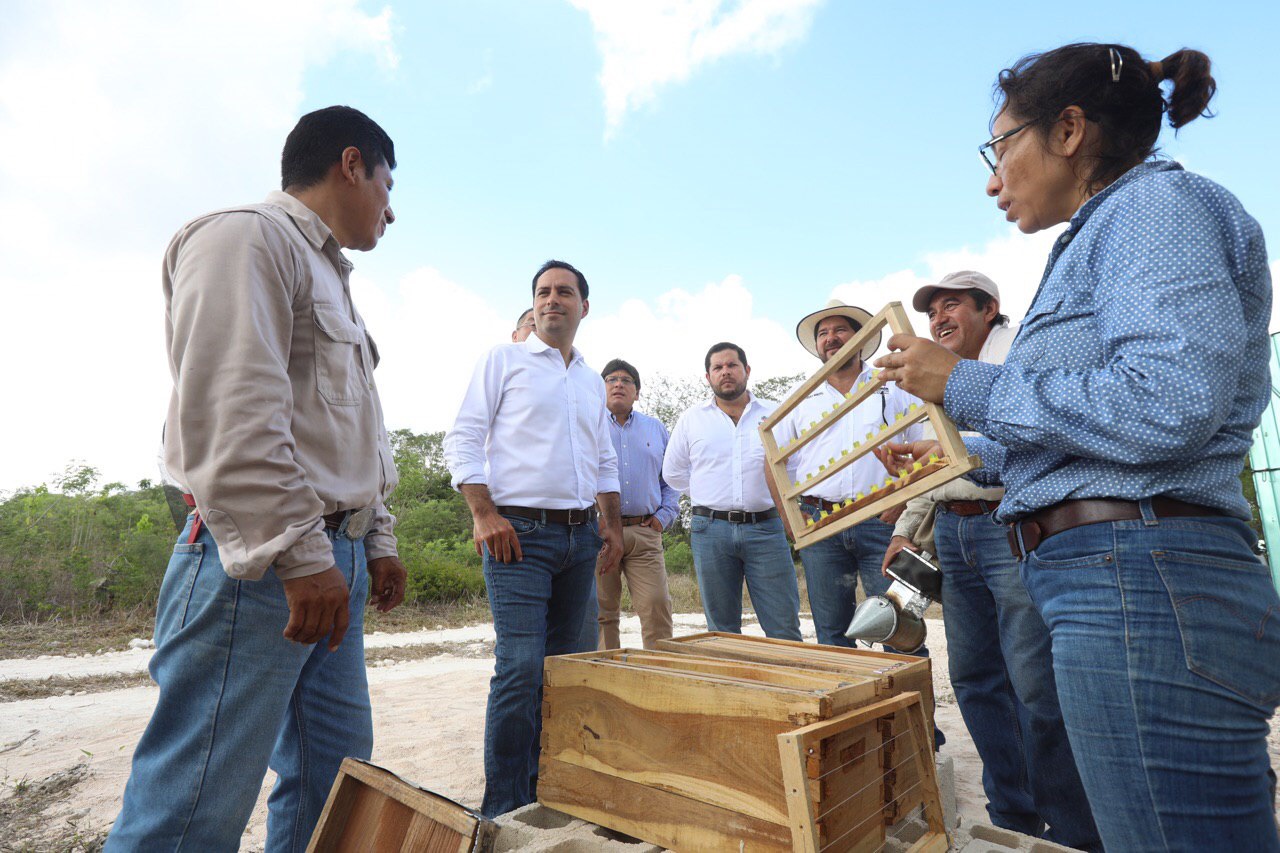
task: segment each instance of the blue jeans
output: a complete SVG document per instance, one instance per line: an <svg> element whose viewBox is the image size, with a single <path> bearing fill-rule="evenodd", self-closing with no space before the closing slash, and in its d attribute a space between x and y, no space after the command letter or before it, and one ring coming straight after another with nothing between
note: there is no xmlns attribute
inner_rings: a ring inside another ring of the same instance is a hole
<svg viewBox="0 0 1280 853"><path fill-rule="evenodd" d="M580 652L596 651L599 647L599 624L598 619L599 613L594 570L593 568L592 580L584 613L583 621L581 630L575 651Z"/></svg>
<svg viewBox="0 0 1280 853"><path fill-rule="evenodd" d="M1156 518L1145 500L1141 520L1086 525L1050 537L1022 562L1022 576L1051 633L1055 676L1065 724L1102 838L1108 850L1280 851L1269 783L1268 720L1280 701L1280 601L1266 567L1252 552L1256 537L1242 521L1224 518Z"/></svg>
<svg viewBox="0 0 1280 853"><path fill-rule="evenodd" d="M938 507L934 536L943 573L944 625L947 639L950 677L960 711L983 763L983 783L992 824L1078 849L1100 850L1100 841L1064 727L1053 674L1049 632L1020 579L1018 562L1010 553L1005 526L995 521L991 513L962 517Z"/></svg>
<svg viewBox="0 0 1280 853"><path fill-rule="evenodd" d="M744 579L755 612L767 637L800 641L802 637L799 627L799 596L794 564L781 519L776 517L755 523L736 523L694 515L691 521L691 544L700 594L709 631L741 633L742 595Z"/></svg>
<svg viewBox="0 0 1280 853"><path fill-rule="evenodd" d="M280 776L268 800L267 851L304 851L344 756L370 757L373 737L363 646L363 616L369 583L363 543L330 532L335 561L350 588L350 626L338 651L330 653L326 644L300 645L281 636L290 616L281 583L270 570L258 581L238 581L227 577L207 526L194 544L187 544L190 518L170 561L159 596L151 674L160 689L159 701L135 752L121 812L106 843L106 851L237 851L268 766Z"/></svg>
<svg viewBox="0 0 1280 853"><path fill-rule="evenodd" d="M551 524L505 515L520 540L522 560L509 563L497 562L486 549L483 568L496 634L496 663L488 698L484 744L485 790L481 811L486 817L495 817L535 801L540 741L544 657L577 652L596 560L602 542L595 523L581 525Z"/></svg>

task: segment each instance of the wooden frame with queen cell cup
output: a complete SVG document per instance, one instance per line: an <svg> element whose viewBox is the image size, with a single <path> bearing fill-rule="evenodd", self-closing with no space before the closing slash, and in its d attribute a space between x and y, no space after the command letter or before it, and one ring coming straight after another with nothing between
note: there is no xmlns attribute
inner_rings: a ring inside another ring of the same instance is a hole
<svg viewBox="0 0 1280 853"><path fill-rule="evenodd" d="M890 302L759 425L766 461L766 475L772 479L779 497L779 511L785 516L792 531L797 549L807 547L934 489L981 466L980 458L969 454L954 423L937 403L916 403L890 423L850 447L814 472L802 472L802 479L794 483L788 475L786 464L789 457L859 405L873 397L884 384L881 371L874 371L870 381L859 383L834 407L783 448L779 446L772 432L800 403L851 358L859 353L868 340L886 325L895 334L915 334L901 302ZM804 493L878 447L894 439L905 428L927 418L943 450L943 456L913 462L912 467L888 475L867 494L861 494L843 502L838 509L810 520L801 509L800 498Z"/></svg>

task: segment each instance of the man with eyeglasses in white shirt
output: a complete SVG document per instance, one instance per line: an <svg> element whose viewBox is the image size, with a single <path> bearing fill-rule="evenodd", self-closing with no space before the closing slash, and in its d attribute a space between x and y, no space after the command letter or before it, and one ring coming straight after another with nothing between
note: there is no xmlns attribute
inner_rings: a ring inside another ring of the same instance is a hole
<svg viewBox="0 0 1280 853"><path fill-rule="evenodd" d="M454 486L461 491L473 516L473 539L484 560L484 575L496 631L496 662L486 713L484 815L491 818L535 801L541 721L540 697L544 656L575 652L597 564L601 574L617 571L622 545L617 460L607 424L603 382L572 345L579 325L588 312L588 284L583 274L567 262L552 260L542 265L532 280L536 329L524 342L495 346L478 364L453 427L446 436L443 448Z"/></svg>
<svg viewBox="0 0 1280 853"><path fill-rule="evenodd" d="M750 370L744 350L731 342L713 344L705 358L706 378L714 395L683 413L671 435L663 465L663 479L676 490L688 493L692 502L691 545L708 630L741 633L743 581L764 632L770 638L802 640L799 628L799 596L794 563L782 523L764 480L764 453L757 425L778 406L747 391Z"/></svg>

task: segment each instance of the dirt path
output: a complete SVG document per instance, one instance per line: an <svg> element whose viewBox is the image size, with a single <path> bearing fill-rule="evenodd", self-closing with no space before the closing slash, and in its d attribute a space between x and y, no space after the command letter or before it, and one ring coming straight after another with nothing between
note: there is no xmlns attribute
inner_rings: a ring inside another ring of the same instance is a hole
<svg viewBox="0 0 1280 853"><path fill-rule="evenodd" d="M28 821L12 849L75 849L77 837L91 850L117 813L133 749L149 717L158 692L153 684L95 693L0 703L0 777L8 788L24 788L52 777L66 781L65 790L44 799L41 819ZM483 791L482 750L484 710L493 661L489 651L493 636L491 624L437 631L371 635L365 639L369 648L444 646L447 651L418 660L378 662L369 668L375 728L374 761L422 785L467 804L478 805ZM946 646L941 621L929 620L929 645L933 653L937 722L949 738L943 753L954 760L958 808L963 822L986 821L980 764L959 714L946 674ZM147 649L83 657L0 661L0 680L139 671L149 657ZM243 850L261 850L265 834L265 796L273 779L269 773L242 845ZM701 615L679 615L676 634L705 630ZM640 647L638 619L623 620L623 645ZM1280 766L1280 736L1273 725L1272 745L1273 765ZM813 639L812 624L802 623L808 641ZM760 635L758 626L749 626L745 632Z"/></svg>

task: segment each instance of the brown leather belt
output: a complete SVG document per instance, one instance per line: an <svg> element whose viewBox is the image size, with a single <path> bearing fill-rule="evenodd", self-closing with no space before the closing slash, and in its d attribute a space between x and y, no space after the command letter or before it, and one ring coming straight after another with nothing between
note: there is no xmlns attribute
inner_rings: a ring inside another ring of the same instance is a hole
<svg viewBox="0 0 1280 853"><path fill-rule="evenodd" d="M995 510L1000 502L991 502L984 500L957 500L940 502L940 506L950 513L963 517L967 517L986 514Z"/></svg>
<svg viewBox="0 0 1280 853"><path fill-rule="evenodd" d="M544 509L515 506L496 506L497 512L502 515L511 515L545 523L576 525L586 524L596 519L597 511L594 506L573 510L562 510Z"/></svg>
<svg viewBox="0 0 1280 853"><path fill-rule="evenodd" d="M808 496L802 496L800 500L802 504L831 513L840 507L840 504L816 497Z"/></svg>
<svg viewBox="0 0 1280 853"><path fill-rule="evenodd" d="M368 524L372 519L372 509L362 509L360 510L345 510L323 515L322 520L326 529L335 530L341 529L349 517L358 516L360 529L347 531L350 539L360 539L368 529ZM183 493L183 499L185 504L195 510L192 527L188 540L188 544L192 544L197 541L203 522L196 505L194 496L189 493Z"/></svg>
<svg viewBox="0 0 1280 853"><path fill-rule="evenodd" d="M645 524L654 516L651 514L643 514L645 515L627 516L621 516L621 522L623 527Z"/></svg>
<svg viewBox="0 0 1280 853"><path fill-rule="evenodd" d="M1083 499L1064 501L1030 515L1009 525L1008 538L1013 556L1020 560L1050 537L1074 528L1089 524L1140 519L1142 515L1139 502L1107 499ZM1225 515L1220 510L1165 497L1151 498L1152 509L1157 517L1204 517Z"/></svg>
<svg viewBox="0 0 1280 853"><path fill-rule="evenodd" d="M750 512L739 510L720 511L701 506L692 506L693 515L735 523L747 523L752 524L768 520L777 517L778 513L775 508L757 512Z"/></svg>

